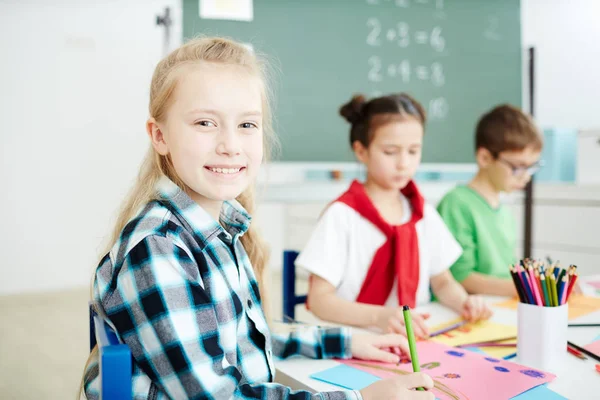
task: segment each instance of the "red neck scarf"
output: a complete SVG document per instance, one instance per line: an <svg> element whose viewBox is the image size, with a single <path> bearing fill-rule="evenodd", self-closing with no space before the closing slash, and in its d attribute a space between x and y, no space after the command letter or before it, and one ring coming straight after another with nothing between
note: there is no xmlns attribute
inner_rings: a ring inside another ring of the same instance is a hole
<svg viewBox="0 0 600 400"><path fill-rule="evenodd" d="M423 216L424 200L412 179L401 192L407 198L411 208L411 220L401 225L390 225L381 216L368 196L362 184L357 181L353 181L349 189L336 200L349 206L374 225L386 236L387 240L376 252L373 259L356 301L362 303L384 305L388 298L395 279L397 283L399 305L407 305L413 309L416 304L416 296L419 280L419 251L416 224Z"/></svg>

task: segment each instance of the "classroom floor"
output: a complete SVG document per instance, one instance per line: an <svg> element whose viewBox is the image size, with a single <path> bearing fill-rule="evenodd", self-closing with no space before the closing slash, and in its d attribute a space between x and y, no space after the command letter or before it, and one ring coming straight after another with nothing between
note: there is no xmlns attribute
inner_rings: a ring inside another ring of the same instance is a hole
<svg viewBox="0 0 600 400"><path fill-rule="evenodd" d="M88 311L89 288L82 288L51 293L42 293L6 296L0 296L0 366L0 398L4 400L51 399L76 399L83 370L89 350ZM274 273L271 278L271 306L273 318L279 318L281 314L281 276ZM301 320L309 320L306 310L298 306L297 318ZM297 289L300 293L305 292L307 285L305 281L299 281Z"/></svg>

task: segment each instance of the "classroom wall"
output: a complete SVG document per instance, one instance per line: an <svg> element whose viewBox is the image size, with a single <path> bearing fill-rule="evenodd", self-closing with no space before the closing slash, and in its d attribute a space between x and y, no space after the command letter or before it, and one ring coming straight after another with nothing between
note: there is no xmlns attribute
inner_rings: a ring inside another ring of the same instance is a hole
<svg viewBox="0 0 600 400"><path fill-rule="evenodd" d="M0 4L0 89L1 153L0 183L3 195L0 199L0 294L56 289L87 285L119 203L135 175L146 146L144 123L147 116L148 87L153 67L162 55L163 29L155 26L155 15L168 5L174 9L175 28L171 38L174 46L180 40L180 0L91 0L87 1L67 0L48 2L44 0L2 0ZM595 70L600 61L596 44L600 34L600 26L592 19L599 14L599 5L593 0L523 0L523 44L538 46L538 119L543 126L600 127L595 97L600 90L600 80ZM283 211L272 214L271 219L282 218Z"/></svg>
<svg viewBox="0 0 600 400"><path fill-rule="evenodd" d="M600 15L600 0L522 0L522 44L526 48L534 45L536 54L536 95L535 116L540 125L544 127L588 129L600 129L599 97L600 91L600 78L598 66L600 65L600 25L597 20ZM524 100L523 105L530 104Z"/></svg>
<svg viewBox="0 0 600 400"><path fill-rule="evenodd" d="M155 26L155 17L168 5L174 8L177 30L172 36L179 43L181 35L180 1L176 0L139 0L77 1L16 0L0 2L0 83L1 159L0 180L3 194L0 198L0 294L39 290L51 290L88 284L117 206L136 173L147 142L144 125L147 116L148 88L152 72L163 51L163 29Z"/></svg>

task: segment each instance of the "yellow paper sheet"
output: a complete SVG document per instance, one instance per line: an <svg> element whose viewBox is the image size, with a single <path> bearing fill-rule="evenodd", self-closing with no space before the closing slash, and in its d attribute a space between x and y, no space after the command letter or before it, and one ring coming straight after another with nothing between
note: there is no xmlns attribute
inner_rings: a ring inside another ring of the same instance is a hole
<svg viewBox="0 0 600 400"><path fill-rule="evenodd" d="M458 346L472 343L494 341L508 337L513 337L517 335L517 326L504 325L492 322L488 320L475 323L470 323L456 329L431 338L431 340L440 343L446 344L450 346ZM433 332L461 321L462 320L458 319L430 329Z"/></svg>
<svg viewBox="0 0 600 400"><path fill-rule="evenodd" d="M492 357L500 359L512 354L516 353L517 349L516 344L515 347L479 347L479 349L488 355ZM512 342L516 343L516 340ZM509 343L511 342L507 342L505 343Z"/></svg>
<svg viewBox="0 0 600 400"><path fill-rule="evenodd" d="M593 297L581 295L572 295L568 303L569 307L569 321L591 313L600 310L600 297ZM495 306L512 309L517 309L518 299L510 299L493 305Z"/></svg>

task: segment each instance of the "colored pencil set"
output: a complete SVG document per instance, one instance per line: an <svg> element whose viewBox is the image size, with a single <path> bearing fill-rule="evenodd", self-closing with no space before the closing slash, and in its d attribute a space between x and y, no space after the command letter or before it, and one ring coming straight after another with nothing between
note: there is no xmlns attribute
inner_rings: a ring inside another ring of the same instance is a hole
<svg viewBox="0 0 600 400"><path fill-rule="evenodd" d="M519 264L511 265L509 269L519 297L520 302L528 304L550 307L560 306L567 303L578 276L576 266L572 265L567 268L561 268L559 263L547 264L541 261L533 261L529 259L520 260Z"/></svg>

